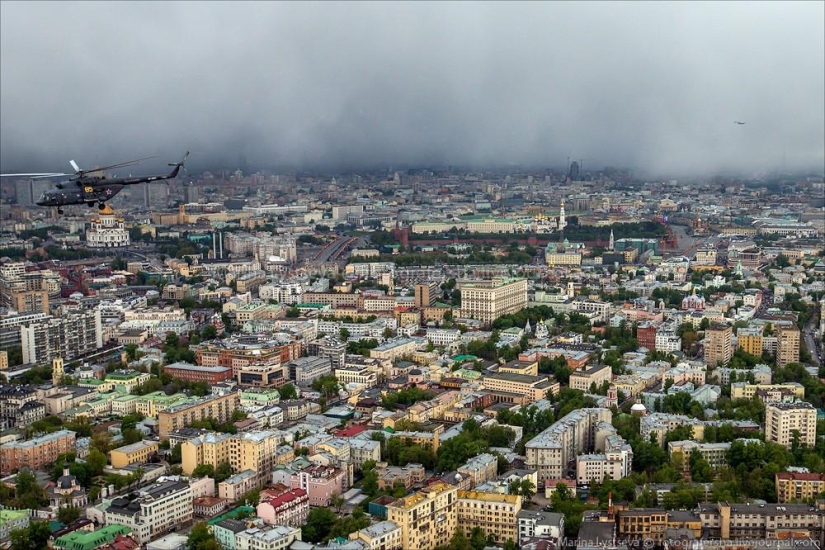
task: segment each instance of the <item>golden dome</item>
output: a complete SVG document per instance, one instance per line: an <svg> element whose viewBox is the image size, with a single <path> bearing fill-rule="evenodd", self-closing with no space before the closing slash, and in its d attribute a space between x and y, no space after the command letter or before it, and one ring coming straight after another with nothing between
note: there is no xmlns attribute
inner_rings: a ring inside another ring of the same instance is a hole
<svg viewBox="0 0 825 550"><path fill-rule="evenodd" d="M114 215L114 212L108 203L106 204L105 204L103 209L99 210L99 215Z"/></svg>

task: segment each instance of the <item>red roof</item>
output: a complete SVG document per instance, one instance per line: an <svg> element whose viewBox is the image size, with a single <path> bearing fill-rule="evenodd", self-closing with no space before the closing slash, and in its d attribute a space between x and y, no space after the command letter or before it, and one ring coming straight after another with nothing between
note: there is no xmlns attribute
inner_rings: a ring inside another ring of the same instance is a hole
<svg viewBox="0 0 825 550"><path fill-rule="evenodd" d="M821 481L825 482L825 474L813 473L782 472L776 474L777 478L782 480L803 481Z"/></svg>
<svg viewBox="0 0 825 550"><path fill-rule="evenodd" d="M364 425L356 424L343 429L335 433L336 437L353 437L367 430Z"/></svg>
<svg viewBox="0 0 825 550"><path fill-rule="evenodd" d="M292 501L307 494L305 490L298 488L287 491L276 497L272 498L267 501L274 509L284 504Z"/></svg>

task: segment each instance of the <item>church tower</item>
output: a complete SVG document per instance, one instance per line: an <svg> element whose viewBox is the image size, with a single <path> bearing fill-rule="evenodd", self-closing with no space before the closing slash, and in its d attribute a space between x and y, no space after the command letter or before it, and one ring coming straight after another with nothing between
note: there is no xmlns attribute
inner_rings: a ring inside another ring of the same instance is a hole
<svg viewBox="0 0 825 550"><path fill-rule="evenodd" d="M564 200L561 200L560 206L560 210L558 223L558 227L559 231L563 231L566 226L565 213L565 207Z"/></svg>
<svg viewBox="0 0 825 550"><path fill-rule="evenodd" d="M63 378L64 374L63 359L59 357L53 358L52 367L53 367L52 384L55 386L59 385Z"/></svg>
<svg viewBox="0 0 825 550"><path fill-rule="evenodd" d="M611 229L610 235L609 239L608 250L613 251L614 249L615 243L613 230Z"/></svg>

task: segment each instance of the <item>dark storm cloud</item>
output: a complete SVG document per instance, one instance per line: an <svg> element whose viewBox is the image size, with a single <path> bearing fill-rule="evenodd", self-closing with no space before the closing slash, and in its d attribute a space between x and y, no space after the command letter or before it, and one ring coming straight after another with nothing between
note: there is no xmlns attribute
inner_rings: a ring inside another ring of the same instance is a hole
<svg viewBox="0 0 825 550"><path fill-rule="evenodd" d="M61 170L67 159L100 164L149 153L171 160L186 148L198 152L202 163L233 162L242 154L251 165L347 167L382 164L505 164L562 165L568 155L592 165L617 164L673 173L728 169L752 171L786 165L822 170L825 147L825 6L822 2L782 3L475 3L280 3L42 3L3 1L0 9L0 161L4 170Z"/></svg>

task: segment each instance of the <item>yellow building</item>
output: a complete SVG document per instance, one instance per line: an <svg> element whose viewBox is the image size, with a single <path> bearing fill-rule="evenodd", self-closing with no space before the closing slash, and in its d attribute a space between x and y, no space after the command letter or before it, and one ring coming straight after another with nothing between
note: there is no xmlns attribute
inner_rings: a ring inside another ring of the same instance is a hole
<svg viewBox="0 0 825 550"><path fill-rule="evenodd" d="M737 348L747 353L758 357L762 355L763 345L763 336L761 327L743 328L738 329L737 334L738 341Z"/></svg>
<svg viewBox="0 0 825 550"><path fill-rule="evenodd" d="M751 399L760 391L787 390L793 393L798 399L804 399L805 395L805 389L803 385L797 382L778 384L752 384L741 382L735 382L731 384L731 400L742 399Z"/></svg>
<svg viewBox="0 0 825 550"><path fill-rule="evenodd" d="M150 457L158 452L159 444L154 441L143 440L129 445L112 450L109 453L111 465L115 468L123 468L131 464L140 464L147 463Z"/></svg>
<svg viewBox="0 0 825 550"><path fill-rule="evenodd" d="M277 448L283 441L276 431L260 431L235 434L236 435L212 433L190 440L184 441L181 446L182 471L189 476L198 465L207 464L216 469L222 463L228 463L235 472L242 472L246 470L251 470L260 476L268 476L278 462Z"/></svg>
<svg viewBox="0 0 825 550"><path fill-rule="evenodd" d="M209 418L218 423L228 422L231 418L233 413L240 404L240 392L234 392L224 395L218 395L208 396L193 402L158 412L158 419L159 435L161 439L168 439L170 433L180 428L186 427L192 422Z"/></svg>
<svg viewBox="0 0 825 550"><path fill-rule="evenodd" d="M525 361L515 360L504 364L499 367L498 372L534 376L538 376L538 360L530 361Z"/></svg>
<svg viewBox="0 0 825 550"><path fill-rule="evenodd" d="M460 282L458 286L461 297L460 316L478 320L486 323L490 323L502 315L515 313L527 307L527 281L523 279L493 279L494 280Z"/></svg>
<svg viewBox="0 0 825 550"><path fill-rule="evenodd" d="M483 382L484 388L493 391L515 394L524 397L527 402L534 402L545 398L550 394L557 394L560 390L560 384L556 381L546 376L533 376L517 374L513 374L509 372L498 372L484 377Z"/></svg>
<svg viewBox="0 0 825 550"><path fill-rule="evenodd" d="M509 540L514 542L518 541L518 514L521 510L522 497L518 495L469 491L458 491L457 516L458 525L468 534L476 527L480 528L486 536L493 536L496 542L503 543Z"/></svg>
<svg viewBox="0 0 825 550"><path fill-rule="evenodd" d="M622 510L617 513L617 534L623 540L640 540L661 542L664 541L666 532L668 525L668 512L662 509L635 509L631 510Z"/></svg>
<svg viewBox="0 0 825 550"><path fill-rule="evenodd" d="M402 540L403 550L433 550L440 546L447 546L457 527L457 488L447 484L439 482L409 496L397 500L387 505L387 519L400 527L402 532Z"/></svg>
<svg viewBox="0 0 825 550"><path fill-rule="evenodd" d="M813 501L817 496L825 491L825 474L817 473L801 473L781 472L776 474L775 478L777 499L778 503L801 502L806 502Z"/></svg>

